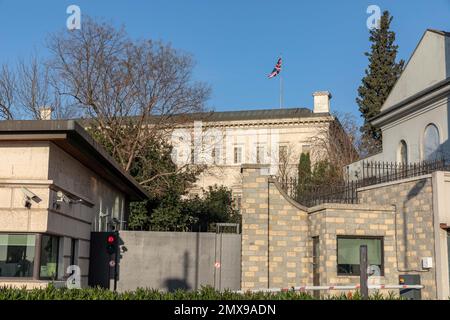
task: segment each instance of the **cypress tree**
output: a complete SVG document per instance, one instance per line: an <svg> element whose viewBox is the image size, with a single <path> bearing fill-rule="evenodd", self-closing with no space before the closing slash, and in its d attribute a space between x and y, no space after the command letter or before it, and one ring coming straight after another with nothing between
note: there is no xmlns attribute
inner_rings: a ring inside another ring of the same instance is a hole
<svg viewBox="0 0 450 320"><path fill-rule="evenodd" d="M365 76L362 80L362 84L358 89L358 96L356 99L361 114L364 119L364 123L361 128L362 136L362 145L366 152L370 154L380 151L382 139L381 130L373 126L369 123L369 119L379 114L382 106L402 71L404 64L403 60L396 62L398 47L395 43L395 32L390 30L390 25L393 18L388 11L385 11L382 16L379 22L379 27L371 30L369 39L372 44L370 53L365 53L369 61L369 65L365 72Z"/></svg>
<svg viewBox="0 0 450 320"><path fill-rule="evenodd" d="M297 196L301 196L305 191L307 191L310 186L311 182L311 165L310 154L308 153L302 153L299 161L298 168L297 189Z"/></svg>

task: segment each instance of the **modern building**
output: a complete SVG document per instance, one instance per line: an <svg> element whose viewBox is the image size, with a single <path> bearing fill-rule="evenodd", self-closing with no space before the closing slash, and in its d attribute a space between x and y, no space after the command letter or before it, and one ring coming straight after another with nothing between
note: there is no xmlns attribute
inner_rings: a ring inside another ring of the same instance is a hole
<svg viewBox="0 0 450 320"><path fill-rule="evenodd" d="M175 130L172 136L171 142L175 148L175 161L179 167L191 163L206 164L206 170L200 175L190 193L201 193L201 190L216 185L222 185L231 189L234 197L239 204L242 193L242 184L241 165L247 163L270 164L271 174L288 177L295 177L298 163L301 153L311 153L312 162L316 157L314 138L327 132L329 126L336 118L330 114L330 104L331 94L326 91L314 93L314 106L312 110L307 108L293 108L201 113L189 115L189 121Z"/></svg>
<svg viewBox="0 0 450 320"><path fill-rule="evenodd" d="M51 280L65 280L68 265L78 265L81 269L81 285L87 285L90 251L89 253L91 231L121 230L126 227L128 202L146 199L148 195L137 182L121 169L115 161L89 135L76 121L47 121L0 121L0 286L9 285L33 287L44 286Z"/></svg>

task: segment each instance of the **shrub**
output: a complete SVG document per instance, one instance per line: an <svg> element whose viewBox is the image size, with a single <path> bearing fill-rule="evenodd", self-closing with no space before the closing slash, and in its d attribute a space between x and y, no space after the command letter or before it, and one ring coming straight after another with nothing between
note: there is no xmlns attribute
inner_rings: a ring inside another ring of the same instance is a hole
<svg viewBox="0 0 450 320"><path fill-rule="evenodd" d="M189 291L179 290L172 292L164 292L154 289L147 289L139 288L135 291L115 292L106 289L98 288L71 289L65 288L58 288L50 285L46 288L27 290L23 288L0 287L0 300L311 300L316 299L311 295L306 293L290 291L275 293L263 293L265 292L253 293L248 292L241 294L227 290L220 292L210 287L203 287L199 290L195 291ZM361 295L357 292L350 295L344 293L339 295L329 296L325 296L321 299L334 300L361 300ZM375 300L389 300L400 299L397 295L390 293L386 296L376 293L369 298Z"/></svg>

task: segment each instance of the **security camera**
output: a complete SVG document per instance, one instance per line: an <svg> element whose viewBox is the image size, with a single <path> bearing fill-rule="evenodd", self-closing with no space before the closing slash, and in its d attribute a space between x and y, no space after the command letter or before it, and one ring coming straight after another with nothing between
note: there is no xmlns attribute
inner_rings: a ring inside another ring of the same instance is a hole
<svg viewBox="0 0 450 320"><path fill-rule="evenodd" d="M37 203L40 202L41 199L38 196L28 189L24 187L22 187L21 190L27 200L32 200Z"/></svg>
<svg viewBox="0 0 450 320"><path fill-rule="evenodd" d="M61 191L57 191L57 202L63 202L69 204L71 203L71 200Z"/></svg>
<svg viewBox="0 0 450 320"><path fill-rule="evenodd" d="M108 213L104 213L100 212L99 215L101 218L110 216L110 214Z"/></svg>

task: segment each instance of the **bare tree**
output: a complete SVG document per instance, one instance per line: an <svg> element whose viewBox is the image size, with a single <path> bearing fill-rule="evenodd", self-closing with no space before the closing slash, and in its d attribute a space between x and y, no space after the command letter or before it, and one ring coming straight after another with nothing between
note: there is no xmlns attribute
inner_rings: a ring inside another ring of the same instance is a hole
<svg viewBox="0 0 450 320"><path fill-rule="evenodd" d="M51 80L49 67L35 56L28 60L19 60L15 66L9 67L3 64L0 74L0 117L4 119L22 118L23 119L41 119L42 115L42 108L52 108L54 118L67 118L71 116L69 105L62 103L61 97L57 92Z"/></svg>
<svg viewBox="0 0 450 320"><path fill-rule="evenodd" d="M53 55L50 63L55 79L59 80L59 94L72 100L84 117L89 119L89 125L100 135L112 154L126 171L130 171L136 159L144 159L149 143L164 140L171 131L184 120L183 114L203 110L204 104L209 95L209 88L203 84L192 82L193 59L188 55L180 52L160 42L146 41L131 41L123 29L116 29L107 23L98 23L89 18L85 18L81 30L56 34L49 41L48 45ZM140 181L144 185L149 184L155 179L170 176L179 172L180 168L169 172L161 171Z"/></svg>
<svg viewBox="0 0 450 320"><path fill-rule="evenodd" d="M298 156L295 148L291 143L286 145L279 145L279 154L277 155L278 161L278 175L277 173L278 178L283 184L287 184L291 179L295 178L297 164L296 161L298 161Z"/></svg>
<svg viewBox="0 0 450 320"><path fill-rule="evenodd" d="M354 117L350 114L342 114L344 115L335 114L333 119L327 126L320 128L319 132L311 139L313 158L321 160L326 160L333 169L337 171L336 177L343 178L343 168L347 165L359 159L360 141L359 128Z"/></svg>
<svg viewBox="0 0 450 320"><path fill-rule="evenodd" d="M0 72L0 119L10 120L14 118L14 111L15 89L16 83L14 74L7 65L2 65Z"/></svg>

